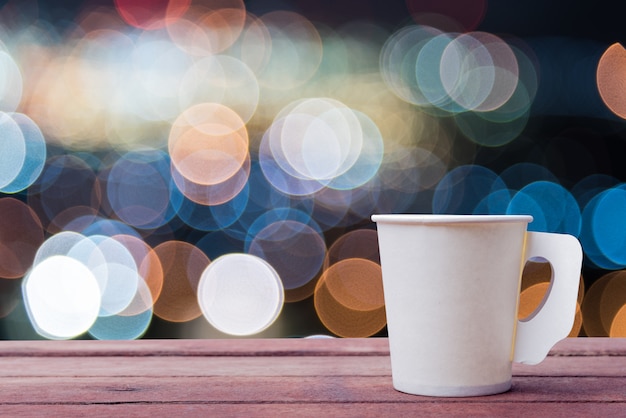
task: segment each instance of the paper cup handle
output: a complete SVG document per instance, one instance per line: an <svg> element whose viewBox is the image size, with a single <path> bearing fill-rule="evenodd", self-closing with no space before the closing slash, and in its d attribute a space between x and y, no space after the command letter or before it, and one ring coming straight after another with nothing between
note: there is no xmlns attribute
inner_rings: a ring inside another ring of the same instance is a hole
<svg viewBox="0 0 626 418"><path fill-rule="evenodd" d="M527 232L525 261L535 257L541 257L549 261L552 267L552 279L546 296L543 300L543 304L534 311L528 318L518 321L514 349L513 361L526 364L536 364L542 361L547 355L550 349L559 341L567 337L571 331L575 317L582 262L582 249L578 240L571 235L550 233Z"/></svg>

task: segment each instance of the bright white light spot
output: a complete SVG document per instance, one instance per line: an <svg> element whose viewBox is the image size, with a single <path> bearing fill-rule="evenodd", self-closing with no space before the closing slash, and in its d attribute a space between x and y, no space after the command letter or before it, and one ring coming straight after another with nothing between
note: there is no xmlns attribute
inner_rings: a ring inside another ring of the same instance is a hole
<svg viewBox="0 0 626 418"><path fill-rule="evenodd" d="M85 332L90 328L97 318L100 307L101 294L97 280L90 270L82 263L70 257L56 255L48 258L36 265L26 277L23 284L23 290L25 302L30 319L36 331L41 335L50 339L68 339L76 337Z"/></svg>
<svg viewBox="0 0 626 418"><path fill-rule="evenodd" d="M284 298L284 291L282 283L278 275L272 266L260 258L249 254L232 253L217 258L207 267L201 276L198 288L198 300L202 311L206 319L218 330L233 335L251 335L262 331L271 325L276 319L282 309Z"/></svg>

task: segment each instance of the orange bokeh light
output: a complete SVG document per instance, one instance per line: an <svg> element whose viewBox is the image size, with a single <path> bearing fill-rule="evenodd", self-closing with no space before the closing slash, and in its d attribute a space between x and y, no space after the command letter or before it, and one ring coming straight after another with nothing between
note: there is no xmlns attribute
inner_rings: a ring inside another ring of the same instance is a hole
<svg viewBox="0 0 626 418"><path fill-rule="evenodd" d="M597 84L600 95L605 104L613 113L622 118L626 118L626 49L619 43L615 43L606 50L600 59L597 68Z"/></svg>
<svg viewBox="0 0 626 418"><path fill-rule="evenodd" d="M189 8L191 0L114 0L115 6L122 19L130 25L141 29L152 30L163 28L180 18Z"/></svg>

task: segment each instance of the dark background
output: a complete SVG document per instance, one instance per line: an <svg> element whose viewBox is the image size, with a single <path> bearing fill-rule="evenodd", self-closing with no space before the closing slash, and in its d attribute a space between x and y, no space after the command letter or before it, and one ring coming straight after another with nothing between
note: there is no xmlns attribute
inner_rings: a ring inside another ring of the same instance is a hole
<svg viewBox="0 0 626 418"><path fill-rule="evenodd" d="M579 181L592 174L607 174L619 181L626 181L626 125L623 120L611 114L602 103L595 85L595 71L599 57L613 43L626 41L626 8L618 1L495 1L486 2L486 11L478 26L469 29L484 31L500 35L506 39L519 38L534 48L541 72L538 93L531 111L531 117L522 135L507 146L495 148L477 148L472 163L487 167L498 173L517 162L532 162L548 168L566 188L573 187ZM310 0L276 1L253 0L245 2L248 11L258 15L274 10L295 10L313 21L337 27L354 21L363 20L376 22L391 32L413 22L405 1L343 0ZM16 22L42 18L61 31L72 26L73 20L85 9L96 7L113 7L113 1L16 1L0 2L5 11L11 9ZM300 336L326 332L317 319L310 298L306 301L284 305L282 316L293 319L290 336ZM186 336L185 328L198 325L167 323L155 317L145 338ZM607 272L586 265L583 273L587 287ZM193 231L181 231L181 238L193 237ZM329 231L329 237L340 232Z"/></svg>

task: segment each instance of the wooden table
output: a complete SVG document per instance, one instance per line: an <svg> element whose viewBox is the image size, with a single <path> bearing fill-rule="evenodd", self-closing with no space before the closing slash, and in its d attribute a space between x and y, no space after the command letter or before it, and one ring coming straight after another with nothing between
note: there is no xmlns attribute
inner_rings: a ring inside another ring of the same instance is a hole
<svg viewBox="0 0 626 418"><path fill-rule="evenodd" d="M430 398L404 394L392 389L387 339L381 338L365 339L273 339L191 340L88 341L0 341L1 369L0 416L82 415L95 416L275 416L405 416L441 415L534 416L626 416L626 339L590 338L567 339L558 344L544 362L536 366L515 365L512 391L500 395L472 398Z"/></svg>

